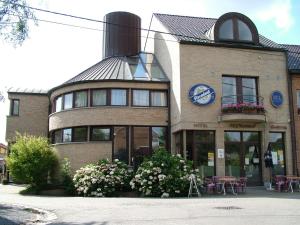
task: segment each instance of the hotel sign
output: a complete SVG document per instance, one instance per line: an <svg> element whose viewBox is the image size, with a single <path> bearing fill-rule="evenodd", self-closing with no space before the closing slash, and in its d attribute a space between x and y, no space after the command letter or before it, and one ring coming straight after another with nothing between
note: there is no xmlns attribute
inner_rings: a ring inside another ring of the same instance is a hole
<svg viewBox="0 0 300 225"><path fill-rule="evenodd" d="M207 85L203 84L197 84L193 86L192 86L189 92L189 98L193 104L200 105L208 105L214 102L215 98L215 93L214 89Z"/></svg>

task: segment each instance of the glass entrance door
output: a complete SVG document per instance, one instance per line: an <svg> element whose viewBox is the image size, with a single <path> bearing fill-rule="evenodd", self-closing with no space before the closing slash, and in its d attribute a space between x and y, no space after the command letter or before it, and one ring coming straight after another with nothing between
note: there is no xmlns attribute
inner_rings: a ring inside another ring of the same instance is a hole
<svg viewBox="0 0 300 225"><path fill-rule="evenodd" d="M261 162L260 137L259 132L225 132L225 174L229 176L243 177L247 177L248 182L247 183L251 185L261 185Z"/></svg>

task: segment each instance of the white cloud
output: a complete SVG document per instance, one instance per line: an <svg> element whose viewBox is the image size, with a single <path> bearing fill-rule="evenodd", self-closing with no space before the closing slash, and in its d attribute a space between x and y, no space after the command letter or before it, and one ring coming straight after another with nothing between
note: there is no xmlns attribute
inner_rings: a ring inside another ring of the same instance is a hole
<svg viewBox="0 0 300 225"><path fill-rule="evenodd" d="M287 32L292 26L294 22L294 20L291 14L292 5L290 0L277 0L272 3L267 9L260 10L257 14L257 18L263 22L268 22L273 21L277 27L283 31Z"/></svg>

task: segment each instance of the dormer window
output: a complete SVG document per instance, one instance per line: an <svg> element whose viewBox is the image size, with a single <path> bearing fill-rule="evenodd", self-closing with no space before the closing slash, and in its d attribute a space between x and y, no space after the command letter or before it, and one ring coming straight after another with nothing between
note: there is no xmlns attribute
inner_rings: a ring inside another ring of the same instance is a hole
<svg viewBox="0 0 300 225"><path fill-rule="evenodd" d="M239 13L227 13L220 17L217 21L214 27L214 37L216 42L241 42L253 44L257 44L259 43L259 39L258 34L256 27L252 21L247 17Z"/></svg>

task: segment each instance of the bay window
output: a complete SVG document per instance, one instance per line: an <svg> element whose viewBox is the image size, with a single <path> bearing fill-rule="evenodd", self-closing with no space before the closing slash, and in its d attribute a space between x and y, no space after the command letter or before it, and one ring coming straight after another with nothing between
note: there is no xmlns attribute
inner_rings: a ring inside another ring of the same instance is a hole
<svg viewBox="0 0 300 225"><path fill-rule="evenodd" d="M111 138L111 130L110 128L98 127L91 127L91 130L90 135L91 133L90 140L93 141L109 141Z"/></svg>
<svg viewBox="0 0 300 225"><path fill-rule="evenodd" d="M167 92L165 91L152 91L151 94L151 106L160 106L164 107L167 106Z"/></svg>
<svg viewBox="0 0 300 225"><path fill-rule="evenodd" d="M149 106L149 90L134 90L132 91L133 99L133 105L136 106Z"/></svg>
<svg viewBox="0 0 300 225"><path fill-rule="evenodd" d="M62 96L60 96L56 98L55 103L55 112L60 112L62 109Z"/></svg>
<svg viewBox="0 0 300 225"><path fill-rule="evenodd" d="M107 90L103 89L101 90L92 90L92 106L102 106L107 105Z"/></svg>
<svg viewBox="0 0 300 225"><path fill-rule="evenodd" d="M75 142L83 142L87 141L87 127L77 127L73 128L73 134L72 141Z"/></svg>
<svg viewBox="0 0 300 225"><path fill-rule="evenodd" d="M67 129L63 129L62 142L71 142L72 140L72 129L70 128L65 128Z"/></svg>
<svg viewBox="0 0 300 225"><path fill-rule="evenodd" d="M73 93L67 93L69 94L65 94L64 97L64 102L63 106L64 105L63 109L69 109L73 108Z"/></svg>
<svg viewBox="0 0 300 225"><path fill-rule="evenodd" d="M77 91L79 92L75 92L74 95L75 100L74 103L75 103L75 107L86 107L88 106L88 102L87 91Z"/></svg>

